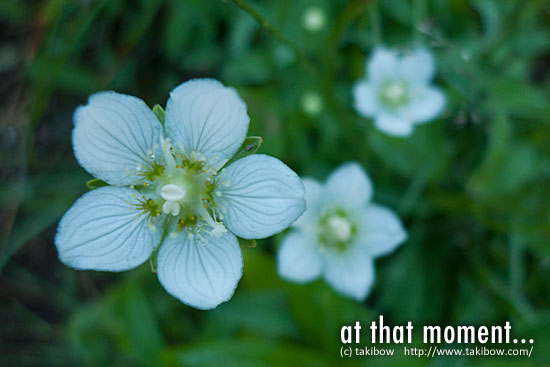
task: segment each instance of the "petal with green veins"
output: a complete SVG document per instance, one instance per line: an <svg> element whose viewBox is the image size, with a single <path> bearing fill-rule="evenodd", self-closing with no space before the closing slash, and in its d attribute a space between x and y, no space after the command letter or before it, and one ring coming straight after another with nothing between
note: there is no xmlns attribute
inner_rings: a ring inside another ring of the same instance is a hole
<svg viewBox="0 0 550 367"><path fill-rule="evenodd" d="M247 239L254 239L264 238L282 231L292 224L305 211L304 187L296 173L278 159L260 154L256 154L236 161L227 167L221 178L222 183L220 187L221 196L217 198L217 202L223 210L224 217L223 221L227 228L240 237Z"/></svg>
<svg viewBox="0 0 550 367"><path fill-rule="evenodd" d="M231 298L242 275L243 263L242 254L236 236L226 232L219 237L214 237L207 234L201 236L191 235L187 230L175 237L168 236L159 251L157 259L157 273L160 282L169 293L186 304L201 309L211 309Z"/></svg>
<svg viewBox="0 0 550 367"><path fill-rule="evenodd" d="M154 114L141 99L126 95L113 92L102 92L92 95L89 99L87 105L79 107L74 114L73 146L76 158L83 168L94 176L112 185L120 186L133 184L139 181L139 172L150 164L151 155L160 153L155 147L160 140L162 128Z"/></svg>
<svg viewBox="0 0 550 367"><path fill-rule="evenodd" d="M189 155L193 152L199 152L208 158L210 164L231 158L237 151L245 139L249 124L249 120L246 105L233 88L223 86L220 82L212 79L195 79L182 84L172 91L166 107L165 120L165 126L167 134L176 145L181 144L184 150L185 154Z"/></svg>
<svg viewBox="0 0 550 367"><path fill-rule="evenodd" d="M152 231L148 226L146 215L138 216L139 212L133 205L136 191L131 189L110 186L96 189L85 194L74 203L60 221L55 239L55 243L62 262L77 269L86 269L108 271L122 271L134 268L146 261L160 240L158 231Z"/></svg>

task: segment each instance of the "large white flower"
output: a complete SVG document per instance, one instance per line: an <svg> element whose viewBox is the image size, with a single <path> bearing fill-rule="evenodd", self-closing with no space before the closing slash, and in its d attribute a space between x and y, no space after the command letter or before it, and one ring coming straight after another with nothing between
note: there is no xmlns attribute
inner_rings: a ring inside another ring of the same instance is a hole
<svg viewBox="0 0 550 367"><path fill-rule="evenodd" d="M355 107L358 113L366 117L373 117L376 128L390 135L403 137L411 135L415 124L427 123L441 113L445 105L445 96L441 90L431 85L435 70L435 65L433 57L427 49L418 49L408 54L400 56L394 51L379 47L374 52L370 59L366 63L366 78L358 81L354 86L353 93Z"/></svg>
<svg viewBox="0 0 550 367"><path fill-rule="evenodd" d="M282 231L298 218L305 209L304 188L298 176L280 160L264 155L249 155L222 168L239 149L245 138L249 123L246 106L234 89L225 87L215 80L203 79L184 83L172 91L167 104L164 127L141 99L108 91L92 95L87 105L78 108L74 116L73 146L77 160L89 173L111 185L91 191L77 200L60 221L55 241L60 258L64 263L77 269L120 271L133 269L154 255L159 279L168 292L185 303L201 309L210 309L231 298L242 274L243 260L236 235L246 239L263 238Z"/></svg>
<svg viewBox="0 0 550 367"><path fill-rule="evenodd" d="M293 225L294 228L283 241L277 255L278 272L283 278L300 283L308 282L322 276L339 293L357 300L364 300L369 292L375 277L374 258L388 254L407 239L407 235L398 217L388 208L371 203L372 185L365 171L356 163L348 163L341 166L330 175L325 185L308 178L303 180L306 190L307 209L300 219Z"/></svg>

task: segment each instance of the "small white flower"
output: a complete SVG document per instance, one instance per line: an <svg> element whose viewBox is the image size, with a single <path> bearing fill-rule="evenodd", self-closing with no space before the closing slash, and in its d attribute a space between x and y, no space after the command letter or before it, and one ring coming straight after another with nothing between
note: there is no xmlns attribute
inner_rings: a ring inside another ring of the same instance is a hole
<svg viewBox="0 0 550 367"><path fill-rule="evenodd" d="M323 102L321 97L319 93L312 91L303 94L301 100L302 109L303 109L305 113L311 116L317 116L322 111L323 107Z"/></svg>
<svg viewBox="0 0 550 367"><path fill-rule="evenodd" d="M427 49L418 49L401 57L394 51L379 47L374 52L371 58L366 62L366 79L359 80L355 85L353 90L355 109L362 115L366 117L373 117L376 128L390 135L403 137L411 135L415 124L427 123L441 113L445 105L445 96L441 90L430 85L434 75L435 68L433 56Z"/></svg>
<svg viewBox="0 0 550 367"><path fill-rule="evenodd" d="M303 16L303 24L306 29L311 32L316 32L320 30L325 26L326 22L326 14L323 8L315 6L313 6L306 9Z"/></svg>
<svg viewBox="0 0 550 367"><path fill-rule="evenodd" d="M158 250L157 269L159 280L168 292L185 303L201 309L210 309L231 298L242 274L243 260L236 235L246 239L264 238L284 230L305 210L304 188L298 176L278 159L258 154L242 158L221 169L237 151L245 139L249 123L246 106L235 91L214 80L202 79L184 83L172 91L167 104L164 127L141 99L108 91L91 95L87 105L78 108L74 116L73 146L77 160L89 173L111 185L91 191L77 200L60 221L55 241L61 261L74 268L108 271L122 271L137 267Z"/></svg>
<svg viewBox="0 0 550 367"><path fill-rule="evenodd" d="M294 225L294 229L283 241L277 255L278 272L283 278L300 283L311 281L321 276L339 293L357 300L364 300L368 295L375 278L374 265L374 258L388 254L407 239L407 235L398 217L388 208L371 203L372 184L364 170L356 163L348 163L341 166L330 175L325 186L312 179L303 179L306 190L307 209Z"/></svg>

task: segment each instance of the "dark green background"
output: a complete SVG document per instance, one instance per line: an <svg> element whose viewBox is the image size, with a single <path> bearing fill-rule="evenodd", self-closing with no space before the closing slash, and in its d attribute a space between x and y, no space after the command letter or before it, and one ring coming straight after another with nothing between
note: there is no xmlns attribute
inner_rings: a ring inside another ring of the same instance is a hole
<svg viewBox="0 0 550 367"><path fill-rule="evenodd" d="M437 366L550 366L550 11L550 1L527 0L249 1L263 25L231 1L203 0L128 1L118 0L64 0L36 1L0 0L0 232L0 365L73 365L298 366L372 365ZM74 159L70 142L73 110L98 90L113 90L142 97L150 106L165 103L172 88L193 77L213 77L237 89L250 108L251 134L266 138L260 151L280 158L300 174L323 179L337 164L357 159L369 173L375 185L375 201L397 210L409 233L409 240L391 256L377 260L377 283L364 305L338 296L321 281L302 287L278 279L273 254L282 237L259 241L257 248L244 249L245 273L232 300L210 312L197 311L178 302L164 291L146 263L134 271L117 274L75 271L59 263L53 242L57 220L78 196L86 191L85 182L90 178ZM421 42L432 48L437 60L436 82L448 95L446 110L437 121L418 127L410 139L391 138L373 129L372 121L359 117L352 109L351 86L363 73L365 59L379 42L405 49ZM365 325L380 314L395 325L411 320L419 330L423 324L455 325L462 324L489 325L512 321L514 337L535 339L532 358L403 358L401 346L396 349L397 358L339 359L339 328L358 319ZM303 13L313 5L324 10L327 22L322 30L312 33L303 27ZM303 112L302 97L309 91L322 97L322 112L313 116Z"/></svg>

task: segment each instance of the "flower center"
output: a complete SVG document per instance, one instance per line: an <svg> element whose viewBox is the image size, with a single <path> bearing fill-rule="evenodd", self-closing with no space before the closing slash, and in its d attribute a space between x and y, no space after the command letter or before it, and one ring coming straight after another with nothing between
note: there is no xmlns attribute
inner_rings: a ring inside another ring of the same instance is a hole
<svg viewBox="0 0 550 367"><path fill-rule="evenodd" d="M336 240L345 242L348 241L351 235L351 225L348 220L337 215L333 215L327 220L328 229L332 232L333 236Z"/></svg>
<svg viewBox="0 0 550 367"><path fill-rule="evenodd" d="M326 22L326 17L325 13L323 9L318 7L309 7L305 12L303 18L303 24L305 28L309 31L314 32L321 30L324 26Z"/></svg>
<svg viewBox="0 0 550 367"><path fill-rule="evenodd" d="M357 231L356 225L351 221L348 214L344 211L340 209L325 212L320 218L318 224L318 238L322 248L334 251L344 251L348 249Z"/></svg>
<svg viewBox="0 0 550 367"><path fill-rule="evenodd" d="M161 194L162 198L168 201L177 201L182 200L185 196L185 192L184 188L174 184L166 184L168 185L164 185L161 189Z"/></svg>
<svg viewBox="0 0 550 367"><path fill-rule="evenodd" d="M162 198L166 200L163 205L162 209L165 214L170 214L174 216L179 215L181 207L179 203L180 200L184 199L185 195L185 190L181 187L177 185L173 184L169 184L162 186L160 194Z"/></svg>
<svg viewBox="0 0 550 367"><path fill-rule="evenodd" d="M205 231L211 235L219 237L227 230L220 221L223 217L220 209L214 198L221 195L217 175L217 169L208 165L203 154L194 151L188 157L176 150L168 140L162 140L163 156L164 164L153 162L149 170L144 174L145 180L135 188L144 193L143 198L137 206L149 216L151 225L155 225L155 219L163 213L170 218L175 218L176 223L175 228L171 235L175 236L185 229L189 229L199 236L199 231Z"/></svg>
<svg viewBox="0 0 550 367"><path fill-rule="evenodd" d="M402 81L396 80L398 81L390 81L385 83L382 87L380 98L382 103L388 107L394 108L401 106L407 102L408 98L407 92L408 92L406 83Z"/></svg>

